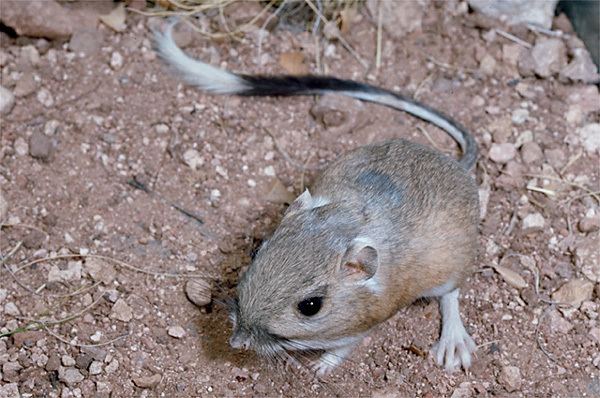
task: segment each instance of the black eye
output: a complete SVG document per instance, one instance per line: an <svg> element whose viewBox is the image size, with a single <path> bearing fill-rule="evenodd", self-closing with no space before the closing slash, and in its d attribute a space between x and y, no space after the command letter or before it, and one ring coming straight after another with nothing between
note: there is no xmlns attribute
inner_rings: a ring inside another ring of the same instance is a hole
<svg viewBox="0 0 600 398"><path fill-rule="evenodd" d="M321 308L322 304L322 297L312 297L301 301L298 305L298 310L304 315L309 317L314 315L318 313Z"/></svg>

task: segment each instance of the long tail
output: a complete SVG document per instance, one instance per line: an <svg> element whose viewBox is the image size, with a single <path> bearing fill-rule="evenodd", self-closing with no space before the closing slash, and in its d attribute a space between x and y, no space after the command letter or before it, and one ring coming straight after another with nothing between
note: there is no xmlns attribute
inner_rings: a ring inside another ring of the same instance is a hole
<svg viewBox="0 0 600 398"><path fill-rule="evenodd" d="M468 170L475 164L478 153L477 145L471 134L463 127L451 118L423 104L390 91L366 84L353 81L321 76L254 76L232 73L212 66L194 59L185 54L175 43L171 33L174 24L170 24L163 32L155 31L154 36L155 49L161 58L179 75L189 84L196 86L205 91L220 94L231 94L247 96L277 96L310 95L330 93L336 93L369 102L385 105L395 109L401 110L435 125L450 135L458 144L463 152L458 162Z"/></svg>

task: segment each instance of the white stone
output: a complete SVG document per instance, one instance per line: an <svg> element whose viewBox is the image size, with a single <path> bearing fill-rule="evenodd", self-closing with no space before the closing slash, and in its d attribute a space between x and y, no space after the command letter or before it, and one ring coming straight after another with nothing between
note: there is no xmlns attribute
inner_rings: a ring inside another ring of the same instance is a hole
<svg viewBox="0 0 600 398"><path fill-rule="evenodd" d="M522 224L522 228L525 230L542 230L545 224L545 220L543 216L539 213L531 213L533 214L528 214L523 220Z"/></svg>
<svg viewBox="0 0 600 398"><path fill-rule="evenodd" d="M578 130L579 135L583 145L586 151L592 154L600 150L600 123L592 123L584 126Z"/></svg>
<svg viewBox="0 0 600 398"><path fill-rule="evenodd" d="M117 70L121 68L123 65L123 57L119 52L115 51L116 52L113 52L111 56L110 65L113 70Z"/></svg>
<svg viewBox="0 0 600 398"><path fill-rule="evenodd" d="M189 149L184 152L183 157L184 162L193 170L197 170L198 168L204 164L204 160L198 151L194 149Z"/></svg>
<svg viewBox="0 0 600 398"><path fill-rule="evenodd" d="M12 92L6 88L0 85L0 115L5 115L10 113L14 106L15 102L15 98Z"/></svg>

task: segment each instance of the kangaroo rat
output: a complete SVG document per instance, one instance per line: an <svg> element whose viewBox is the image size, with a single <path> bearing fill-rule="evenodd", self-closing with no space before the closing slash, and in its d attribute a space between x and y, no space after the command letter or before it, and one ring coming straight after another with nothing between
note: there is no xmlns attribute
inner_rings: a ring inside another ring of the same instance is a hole
<svg viewBox="0 0 600 398"><path fill-rule="evenodd" d="M383 89L349 80L316 76L251 76L231 73L190 58L177 47L171 36L172 23L162 32L155 32L155 46L160 57L188 83L208 92L252 96L309 95L335 93L388 106L412 114L445 130L461 147L463 156L457 161L427 147L401 139L367 145L341 156L322 173L310 191L306 190L289 207L272 237L263 243L249 268L241 278L237 290L238 297L231 314L235 328L229 344L235 348L251 348L263 356L280 357L293 350L324 351L312 367L322 375L340 364L356 345L373 327L394 315L398 309L422 297L439 297L442 322L441 337L433 349L435 360L449 371L458 367L469 368L476 346L461 322L458 303L459 288L475 264L477 255L479 210L477 187L469 172L477 158L477 146L472 136L451 119L424 105Z"/></svg>

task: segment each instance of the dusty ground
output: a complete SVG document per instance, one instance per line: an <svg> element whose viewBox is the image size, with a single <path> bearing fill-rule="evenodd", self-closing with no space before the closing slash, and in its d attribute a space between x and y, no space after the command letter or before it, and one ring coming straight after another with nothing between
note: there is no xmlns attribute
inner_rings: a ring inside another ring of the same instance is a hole
<svg viewBox="0 0 600 398"><path fill-rule="evenodd" d="M258 33L249 33L239 40L214 40L186 33L186 50L216 65L247 72L285 73L280 54L301 52L310 71L326 70L329 74L366 81L410 94L457 119L474 133L482 151L476 172L483 200L480 266L462 290L462 312L465 324L480 348L470 373L445 374L426 354L440 332L436 302L418 302L377 328L343 366L321 381L306 371L266 363L249 353L236 352L228 347L230 328L226 310L214 303L199 310L185 298L184 287L187 278L207 274L215 276L214 297L231 295L239 274L249 262L254 247L273 231L284 208L285 192L269 192L278 180L295 195L314 179L315 171L303 172L293 164L324 165L344 151L375 140L400 136L428 144L424 128L435 144L454 156L454 144L439 131L402 113L345 100L308 98L244 99L208 96L186 87L165 72L151 50L147 18L130 13L124 33L115 33L103 26L78 45L87 55L72 52L69 43L2 36L2 86L19 93L13 110L2 118L0 179L3 192L0 285L0 396L17 390L24 396L427 396L600 396L600 343L598 267L599 161L597 149L586 147L583 127L599 121L598 87L520 75L515 63L513 42L472 21L463 4L429 5L421 29L399 39L383 34L381 69L365 69L337 40L318 39L287 24L265 34L258 65ZM344 36L365 62L374 63L377 27L367 10L361 10ZM533 44L537 35L522 29L512 33ZM149 188L148 193L127 183L134 179ZM172 203L197 216L202 222L173 208ZM25 331L29 325L38 325L38 331Z"/></svg>

